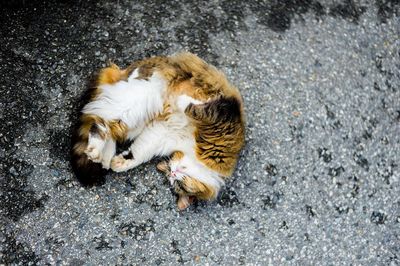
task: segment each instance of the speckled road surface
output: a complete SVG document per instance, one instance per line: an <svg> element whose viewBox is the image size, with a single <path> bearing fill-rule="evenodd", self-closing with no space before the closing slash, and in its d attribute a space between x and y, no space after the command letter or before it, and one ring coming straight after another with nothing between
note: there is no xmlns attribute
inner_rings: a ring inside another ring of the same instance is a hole
<svg viewBox="0 0 400 266"><path fill-rule="evenodd" d="M29 1L14 1L0 8L0 145L0 264L145 265L207 264L212 265L400 265L400 4L398 0L348 1L205 1L192 4L179 1L120 1L55 1L39 4ZM146 56L174 53L181 50L194 52L225 71L230 80L241 89L247 109L247 143L234 176L215 202L198 204L183 212L177 211L174 196L163 176L155 170L156 160L123 174L109 174L105 185L88 189L82 187L74 178L69 163L70 132L80 106L79 99L91 74L111 60L122 66Z"/></svg>

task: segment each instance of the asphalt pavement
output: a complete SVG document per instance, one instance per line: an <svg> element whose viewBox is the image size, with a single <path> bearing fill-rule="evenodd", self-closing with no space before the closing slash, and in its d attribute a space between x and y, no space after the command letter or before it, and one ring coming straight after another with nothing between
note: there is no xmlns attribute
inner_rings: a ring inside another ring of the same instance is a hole
<svg viewBox="0 0 400 266"><path fill-rule="evenodd" d="M32 1L14 0L0 5L0 264L33 265L178 265L400 265L400 2L396 0L354 1L313 0L219 1ZM247 115L246 144L234 175L215 202L197 204L182 212L176 209L176 198L164 176L156 171L157 159L125 173L109 173L103 186L83 188L74 177L69 161L71 129L77 120L81 97L92 74L111 61L123 67L135 60L154 55L167 55L184 50L193 52L223 70L243 94Z"/></svg>

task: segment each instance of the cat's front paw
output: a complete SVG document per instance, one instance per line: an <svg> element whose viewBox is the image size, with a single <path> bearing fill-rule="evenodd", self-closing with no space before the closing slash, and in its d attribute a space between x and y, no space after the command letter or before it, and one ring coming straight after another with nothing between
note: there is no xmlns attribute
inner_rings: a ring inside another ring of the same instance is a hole
<svg viewBox="0 0 400 266"><path fill-rule="evenodd" d="M126 159L122 156L124 155L117 155L112 158L111 163L110 165L112 170L116 172L123 172L128 170L134 167L135 165L134 159Z"/></svg>
<svg viewBox="0 0 400 266"><path fill-rule="evenodd" d="M102 154L100 150L95 147L91 146L90 146L85 150L85 154L88 156L89 160L90 160L96 163L100 163L102 160Z"/></svg>

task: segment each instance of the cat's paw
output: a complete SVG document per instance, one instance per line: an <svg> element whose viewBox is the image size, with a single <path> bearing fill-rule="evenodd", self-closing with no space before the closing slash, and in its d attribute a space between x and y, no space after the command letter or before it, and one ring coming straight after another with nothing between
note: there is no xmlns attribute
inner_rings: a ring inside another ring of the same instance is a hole
<svg viewBox="0 0 400 266"><path fill-rule="evenodd" d="M99 163L102 161L102 154L100 150L93 146L89 146L84 152L92 162Z"/></svg>
<svg viewBox="0 0 400 266"><path fill-rule="evenodd" d="M102 162L101 160L102 168L107 170L110 169L111 161L112 160L106 160L103 158Z"/></svg>
<svg viewBox="0 0 400 266"><path fill-rule="evenodd" d="M110 166L113 171L118 172L123 172L128 170L134 167L135 166L134 159L126 159L122 156L124 155L117 155L112 158Z"/></svg>

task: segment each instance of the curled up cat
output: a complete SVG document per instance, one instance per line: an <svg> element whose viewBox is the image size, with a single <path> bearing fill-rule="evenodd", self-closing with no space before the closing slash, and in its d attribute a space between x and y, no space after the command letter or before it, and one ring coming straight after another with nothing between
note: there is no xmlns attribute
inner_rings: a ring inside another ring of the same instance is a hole
<svg viewBox="0 0 400 266"><path fill-rule="evenodd" d="M243 103L239 90L229 83L224 74L192 53L180 53L169 57L153 57L135 62L125 69L121 69L114 64L100 71L96 80L96 85L89 90L90 100L82 110L79 126L73 141L72 156L72 166L79 180L85 184L92 184L101 181L105 170L110 169L117 172L127 171L157 156L170 156L169 160L160 162L156 168L165 173L178 196L178 209L185 209L195 200L212 200L217 196L226 179L232 175L238 159L239 153L244 144L244 116ZM116 145L127 140L133 140L129 149L116 155Z"/></svg>

